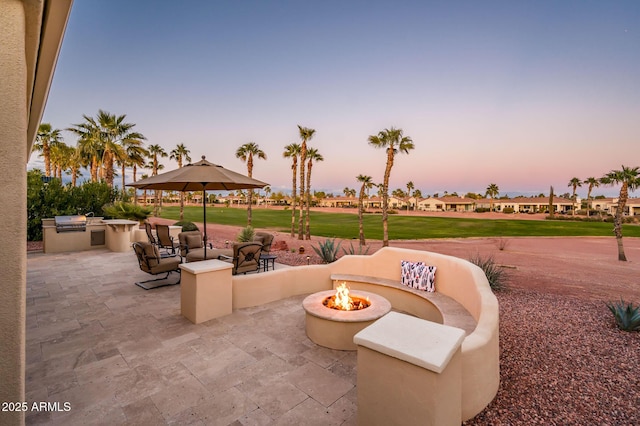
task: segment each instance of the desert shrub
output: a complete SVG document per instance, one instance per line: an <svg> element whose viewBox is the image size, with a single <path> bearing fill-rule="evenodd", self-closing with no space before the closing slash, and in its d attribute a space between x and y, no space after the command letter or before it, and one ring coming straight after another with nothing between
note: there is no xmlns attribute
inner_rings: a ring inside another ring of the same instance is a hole
<svg viewBox="0 0 640 426"><path fill-rule="evenodd" d="M387 214L398 214L398 211L393 209L389 209L388 211L387 209Z"/></svg>
<svg viewBox="0 0 640 426"><path fill-rule="evenodd" d="M624 331L640 331L640 306L634 307L632 303L626 303L621 299L620 301L615 303L609 302L607 306L614 316L617 327Z"/></svg>
<svg viewBox="0 0 640 426"><path fill-rule="evenodd" d="M490 208L483 207L479 207L475 209L476 214L477 213L482 213L489 212L490 210Z"/></svg>
<svg viewBox="0 0 640 426"><path fill-rule="evenodd" d="M338 252L340 248L341 243L335 244L335 239L328 239L323 243L319 242L317 247L315 246L312 247L316 253L320 256L324 263L331 263L336 261Z"/></svg>
<svg viewBox="0 0 640 426"><path fill-rule="evenodd" d="M486 276L492 290L497 291L505 288L505 278L504 270L500 266L496 264L493 256L483 257L479 254L477 254L468 259L469 261L482 269Z"/></svg>
<svg viewBox="0 0 640 426"><path fill-rule="evenodd" d="M106 218L123 219L135 220L141 222L150 216L152 211L151 209L140 205L136 205L122 201L117 201L113 203L103 206L103 212Z"/></svg>
<svg viewBox="0 0 640 426"><path fill-rule="evenodd" d="M249 242L253 241L255 235L255 231L253 227L251 226L246 226L246 227L242 229L240 233L237 237L237 241L240 242Z"/></svg>
<svg viewBox="0 0 640 426"><path fill-rule="evenodd" d="M180 221L173 224L175 226L181 226L182 228L182 232L193 231L198 231L199 229L193 222L185 221Z"/></svg>
<svg viewBox="0 0 640 426"><path fill-rule="evenodd" d="M503 238L498 238L496 242L497 242L498 249L501 251L505 250L506 248L509 244L510 240Z"/></svg>
<svg viewBox="0 0 640 426"><path fill-rule="evenodd" d="M514 208L510 207L505 207L502 211L503 213L508 214L513 214L515 212Z"/></svg>
<svg viewBox="0 0 640 426"><path fill-rule="evenodd" d="M358 245L358 249L354 248L353 244L351 241L350 244L349 251L344 248L342 249L345 255L364 255L368 254L370 248L371 247ZM362 249L366 248L366 250Z"/></svg>

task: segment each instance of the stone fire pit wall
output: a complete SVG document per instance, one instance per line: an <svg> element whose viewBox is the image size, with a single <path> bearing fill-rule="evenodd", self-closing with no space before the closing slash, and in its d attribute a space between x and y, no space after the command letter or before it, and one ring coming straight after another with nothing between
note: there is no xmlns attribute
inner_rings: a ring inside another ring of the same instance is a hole
<svg viewBox="0 0 640 426"><path fill-rule="evenodd" d="M345 256L332 264L297 267L250 275L233 276L232 288L233 309L256 306L296 295L308 294L333 289L331 274L344 274L363 275L400 281L400 260L421 261L437 267L436 280L436 291L452 298L465 307L477 322L475 330L463 339L460 356L462 377L461 404L461 417L463 421L472 418L483 410L496 395L499 384L499 306L482 270L469 262L458 258L429 252L387 247L370 256ZM425 312L417 311L408 313L433 322L433 318L423 318Z"/></svg>

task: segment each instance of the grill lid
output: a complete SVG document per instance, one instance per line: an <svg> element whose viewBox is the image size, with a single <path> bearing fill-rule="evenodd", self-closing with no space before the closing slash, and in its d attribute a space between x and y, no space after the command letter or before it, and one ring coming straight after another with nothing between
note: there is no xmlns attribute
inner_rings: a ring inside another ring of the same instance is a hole
<svg viewBox="0 0 640 426"><path fill-rule="evenodd" d="M85 215L70 215L66 216L55 216L54 219L56 227L56 232L75 231L86 231L86 226L87 220Z"/></svg>

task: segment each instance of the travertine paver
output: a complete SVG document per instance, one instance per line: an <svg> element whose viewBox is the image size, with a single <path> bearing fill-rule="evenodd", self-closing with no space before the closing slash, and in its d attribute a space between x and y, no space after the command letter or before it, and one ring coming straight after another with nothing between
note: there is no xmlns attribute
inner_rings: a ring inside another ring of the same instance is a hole
<svg viewBox="0 0 640 426"><path fill-rule="evenodd" d="M148 275L140 271L133 253L114 253L104 250L53 254L32 253L28 255L27 290L27 337L26 395L28 403L44 401L70 404L70 411L27 412L27 424L85 425L90 424L164 424L247 425L288 424L351 425L356 421L355 352L336 351L316 346L305 335L301 295L261 306L239 310L225 317L194 325L180 315L179 286L167 287L146 291L134 285L135 281L147 279Z"/></svg>

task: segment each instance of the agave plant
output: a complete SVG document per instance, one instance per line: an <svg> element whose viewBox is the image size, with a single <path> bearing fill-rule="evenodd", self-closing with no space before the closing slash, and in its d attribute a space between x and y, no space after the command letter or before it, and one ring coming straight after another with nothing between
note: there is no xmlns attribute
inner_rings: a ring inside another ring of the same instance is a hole
<svg viewBox="0 0 640 426"><path fill-rule="evenodd" d="M500 266L496 264L492 256L484 257L478 254L469 258L470 262L481 268L484 272L490 285L491 289L495 291L503 289L505 285L505 279L504 270Z"/></svg>
<svg viewBox="0 0 640 426"><path fill-rule="evenodd" d="M364 255L368 254L370 248L369 246L358 246L358 249L354 248L353 244L351 241L349 250L348 250L344 248L342 249L345 255ZM366 247L366 250L362 250L365 248Z"/></svg>
<svg viewBox="0 0 640 426"><path fill-rule="evenodd" d="M607 303L607 306L614 316L618 328L624 331L640 331L640 306L634 307L631 302L627 303L621 299L619 302L613 303Z"/></svg>
<svg viewBox="0 0 640 426"><path fill-rule="evenodd" d="M238 243L239 242L249 242L253 241L255 235L255 231L253 227L251 226L245 226L247 227L243 228L237 238Z"/></svg>
<svg viewBox="0 0 640 426"><path fill-rule="evenodd" d="M337 260L337 255L340 248L341 243L335 244L335 239L332 240L328 239L323 243L321 242L318 243L318 247L313 246L314 251L320 256L325 263L331 263Z"/></svg>

